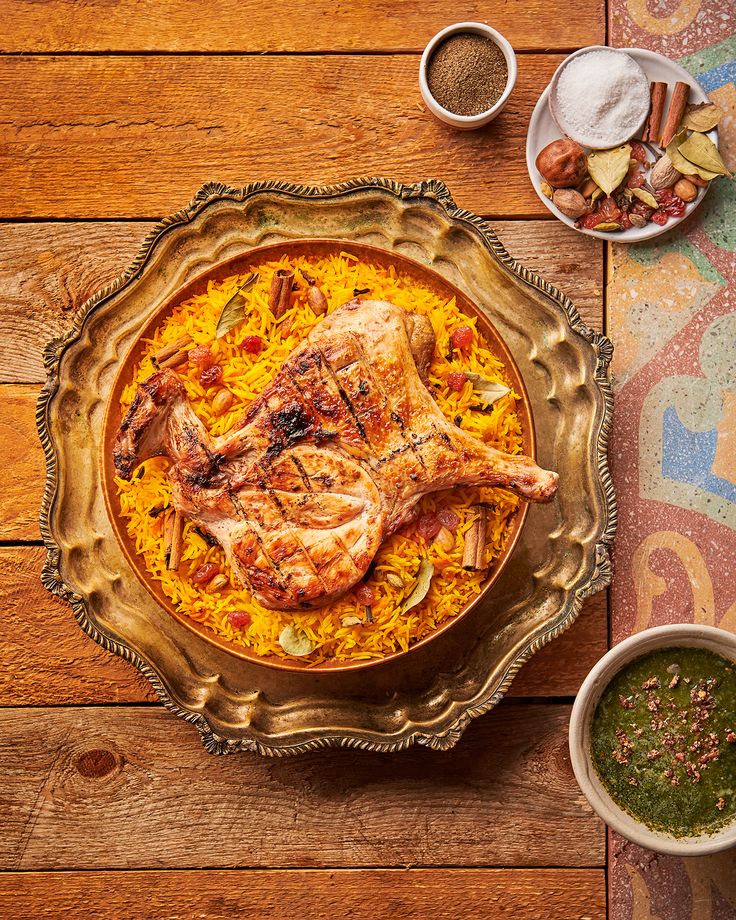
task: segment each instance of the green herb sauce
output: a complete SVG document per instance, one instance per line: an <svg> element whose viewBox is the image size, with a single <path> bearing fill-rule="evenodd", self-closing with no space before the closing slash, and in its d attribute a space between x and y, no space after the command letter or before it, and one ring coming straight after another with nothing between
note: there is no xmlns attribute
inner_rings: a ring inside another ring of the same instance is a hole
<svg viewBox="0 0 736 920"><path fill-rule="evenodd" d="M641 656L624 668L607 687L595 711L591 729L592 759L601 781L616 803L638 820L653 828L680 837L714 832L734 819L736 812L736 664L708 650L693 648L669 648Z"/></svg>

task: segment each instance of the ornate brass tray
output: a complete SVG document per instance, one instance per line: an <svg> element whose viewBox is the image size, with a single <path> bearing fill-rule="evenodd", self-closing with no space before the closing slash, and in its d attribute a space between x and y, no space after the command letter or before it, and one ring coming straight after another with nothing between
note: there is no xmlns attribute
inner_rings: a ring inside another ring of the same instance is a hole
<svg viewBox="0 0 736 920"><path fill-rule="evenodd" d="M48 468L40 523L48 554L42 577L46 588L69 601L82 628L104 647L134 663L151 682L169 709L198 727L207 750L218 753L242 750L281 755L336 745L395 751L416 742L436 748L451 748L471 719L496 705L524 661L573 622L585 596L609 584L608 546L615 530L615 506L606 453L612 401L607 375L612 349L609 340L585 327L568 298L510 258L483 220L456 207L445 185L435 181L408 186L384 179L360 179L329 187L304 187L281 182L254 183L238 190L212 184L203 187L188 207L157 224L129 269L80 308L69 336L50 342L44 354L49 377L39 399L37 419ZM121 365L145 326L175 294L210 267L272 243L314 238L343 240L406 256L435 270L485 312L511 352L525 384L535 423L538 463L560 472L560 489L553 505L531 507L514 553L486 594L450 629L412 652L363 671L282 671L234 655L192 631L161 606L136 575L113 530L103 494L101 456L105 413Z"/></svg>
<svg viewBox="0 0 736 920"><path fill-rule="evenodd" d="M516 408L522 431L523 452L534 459L536 451L531 405L520 373L510 352L486 315L458 289L427 267L401 254L346 240L291 240L251 249L246 253L216 264L189 282L161 306L139 331L136 342L120 365L108 400L101 443L102 485L112 526L129 565L158 603L184 624L207 640L245 659L289 671L309 668L323 670L354 670L381 665L391 658L411 653L456 624L458 620L476 606L500 576L518 541L530 505L523 501L511 515L505 546L488 571L480 594L472 599L458 612L409 648L409 652L396 652L386 658L357 661L327 661L314 665L307 660L296 661L270 656L260 656L250 649L222 638L178 609L165 594L159 583L150 577L120 514L114 479L113 445L122 417L120 402L123 389L133 377L133 369L145 352L145 342L178 304L206 290L210 279L221 279L236 274L248 274L256 264L285 256L319 258L347 251L365 263L394 268L420 285L435 291L447 300L454 296L463 314L476 318L477 326L494 355L504 363L506 378L519 397Z"/></svg>

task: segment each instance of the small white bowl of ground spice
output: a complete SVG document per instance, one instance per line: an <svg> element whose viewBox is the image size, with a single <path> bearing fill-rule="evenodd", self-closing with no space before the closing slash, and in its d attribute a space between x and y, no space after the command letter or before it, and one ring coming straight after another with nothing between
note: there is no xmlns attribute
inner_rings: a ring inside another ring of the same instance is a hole
<svg viewBox="0 0 736 920"><path fill-rule="evenodd" d="M464 130L479 128L491 122L504 108L514 87L517 74L516 56L510 43L499 33L488 25L476 22L461 22L439 31L427 45L422 55L419 72L419 80L422 97L429 111L446 124Z"/></svg>

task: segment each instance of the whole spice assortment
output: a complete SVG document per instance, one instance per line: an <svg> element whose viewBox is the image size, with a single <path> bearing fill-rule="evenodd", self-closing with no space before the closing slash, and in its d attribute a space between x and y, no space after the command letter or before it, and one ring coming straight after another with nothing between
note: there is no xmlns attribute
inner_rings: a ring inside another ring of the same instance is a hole
<svg viewBox="0 0 736 920"><path fill-rule="evenodd" d="M724 112L714 103L688 105L690 86L682 81L674 85L666 114L667 83L653 82L647 88L649 116L643 125L640 141L632 138L617 146L585 150L577 141L567 137L552 141L537 154L536 166L542 178L541 191L563 215L575 221L575 227L607 232L641 229L651 222L663 226L672 218L684 216L686 205L697 200L701 188L720 175L730 175L714 143L706 133L717 126ZM634 115L623 117L632 87L623 51L607 59L604 50L571 59L571 70L563 69L556 88L558 106L574 120L571 113L577 111L575 123L580 132L614 136L617 118L627 129L642 121L637 100ZM598 90L605 86L605 94L591 90L588 100L583 101L584 76L595 82L596 72L608 59L611 64L611 79L598 79ZM595 113L594 131L585 127Z"/></svg>
<svg viewBox="0 0 736 920"><path fill-rule="evenodd" d="M480 114L493 107L504 92L508 78L508 68L502 51L492 39L484 35L468 32L451 35L440 44L430 58L427 68L427 84L432 95L441 106L454 114L467 116Z"/></svg>
<svg viewBox="0 0 736 920"><path fill-rule="evenodd" d="M629 664L606 688L595 711L591 726L591 749L594 765L603 785L617 804L643 823L679 837L714 831L736 817L736 664L704 648L669 648L645 655Z"/></svg>

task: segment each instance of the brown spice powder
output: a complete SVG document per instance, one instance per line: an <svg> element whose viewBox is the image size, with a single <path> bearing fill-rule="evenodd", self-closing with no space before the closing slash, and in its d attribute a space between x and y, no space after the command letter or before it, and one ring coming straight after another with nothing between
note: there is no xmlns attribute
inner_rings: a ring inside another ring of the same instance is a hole
<svg viewBox="0 0 736 920"><path fill-rule="evenodd" d="M474 115L482 113L492 107L503 93L509 75L503 52L490 38L474 33L461 33L449 37L440 44L430 59L427 70L427 82L432 95L441 106L457 115Z"/></svg>

